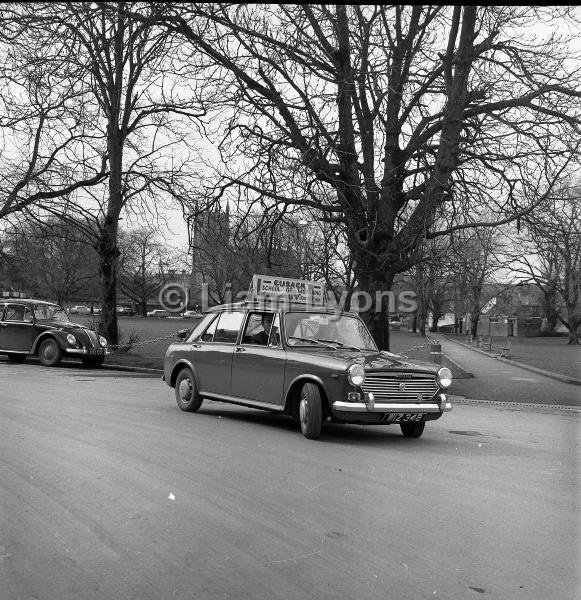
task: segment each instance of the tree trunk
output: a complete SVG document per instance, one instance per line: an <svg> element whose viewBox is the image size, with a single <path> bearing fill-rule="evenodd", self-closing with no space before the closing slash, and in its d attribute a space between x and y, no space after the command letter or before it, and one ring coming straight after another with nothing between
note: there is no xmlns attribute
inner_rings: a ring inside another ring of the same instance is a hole
<svg viewBox="0 0 581 600"><path fill-rule="evenodd" d="M559 318L558 311L556 307L556 290L543 290L543 308L547 324L546 327L546 333L551 334L555 333Z"/></svg>
<svg viewBox="0 0 581 600"><path fill-rule="evenodd" d="M430 331L435 332L439 331L438 330L438 322L440 318L440 315L435 313L433 313L432 322L432 326L430 330Z"/></svg>
<svg viewBox="0 0 581 600"><path fill-rule="evenodd" d="M478 306L478 310L471 313L470 320L470 332L474 339L477 336L478 326L480 314L480 310Z"/></svg>
<svg viewBox="0 0 581 600"><path fill-rule="evenodd" d="M122 145L121 136L114 126L110 125L108 129L108 150L110 166L109 185L109 195L106 215L99 242L98 250L100 262L100 276L102 292L102 308L100 326L101 332L111 344L118 344L119 337L116 308L117 304L117 261L120 254L117 246L119 217L123 205L122 186Z"/></svg>
<svg viewBox="0 0 581 600"><path fill-rule="evenodd" d="M421 312L419 316L419 335L423 337L427 336L426 335L427 313L423 312Z"/></svg>
<svg viewBox="0 0 581 600"><path fill-rule="evenodd" d="M567 322L566 324L569 330L569 337L568 344L572 344L575 345L579 344L578 328L581 323L581 318L576 315L575 311L576 305L568 302L566 305L567 313Z"/></svg>
<svg viewBox="0 0 581 600"><path fill-rule="evenodd" d="M110 344L118 344L118 333L116 309L117 301L117 292L116 288L117 280L117 264L118 250L115 244L117 223L115 222L105 226L99 244L99 270L101 286L102 300L102 306L100 322L100 333L107 339Z"/></svg>
<svg viewBox="0 0 581 600"><path fill-rule="evenodd" d="M390 309L388 296L383 294L390 291L395 274L382 271L379 265L367 264L364 269L358 262L357 269L360 273L356 273L359 284L358 289L355 294L360 308L360 315L368 327L379 349L389 351L390 347L389 317Z"/></svg>

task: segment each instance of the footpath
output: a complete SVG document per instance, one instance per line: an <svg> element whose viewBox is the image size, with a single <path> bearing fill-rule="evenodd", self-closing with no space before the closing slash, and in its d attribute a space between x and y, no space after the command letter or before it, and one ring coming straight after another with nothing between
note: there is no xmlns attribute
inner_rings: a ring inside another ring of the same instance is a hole
<svg viewBox="0 0 581 600"><path fill-rule="evenodd" d="M473 375L473 378L454 380L450 395L485 401L508 402L581 407L581 386L555 379L507 361L502 361L477 350L448 339L442 334L430 333L429 337L441 344L443 353Z"/></svg>

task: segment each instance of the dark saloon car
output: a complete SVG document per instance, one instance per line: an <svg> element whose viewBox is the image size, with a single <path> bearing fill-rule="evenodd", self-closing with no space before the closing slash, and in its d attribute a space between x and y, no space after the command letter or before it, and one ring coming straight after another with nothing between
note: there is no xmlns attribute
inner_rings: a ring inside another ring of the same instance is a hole
<svg viewBox="0 0 581 600"><path fill-rule="evenodd" d="M101 365L108 352L106 339L84 326L71 322L66 312L58 305L38 300L9 299L0 301L0 354L7 355L12 362L23 362L27 356L37 356L44 366L55 366L65 357L80 358L86 366L97 367Z"/></svg>
<svg viewBox="0 0 581 600"><path fill-rule="evenodd" d="M365 424L399 424L405 437L421 437L426 422L439 418L452 407L446 393L453 380L450 370L429 363L413 362L390 353L379 351L363 321L354 313L335 313L324 308L308 310L302 305L268 309L264 304L247 302L212 308L184 340L171 344L166 353L164 364L164 381L174 389L178 408L190 412L197 411L205 398L286 414L298 419L303 434L310 439L317 439L325 422Z"/></svg>

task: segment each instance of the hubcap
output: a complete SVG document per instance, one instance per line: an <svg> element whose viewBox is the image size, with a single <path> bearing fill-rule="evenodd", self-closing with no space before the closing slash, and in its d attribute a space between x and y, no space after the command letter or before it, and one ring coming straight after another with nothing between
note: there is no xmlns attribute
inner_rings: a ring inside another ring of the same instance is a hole
<svg viewBox="0 0 581 600"><path fill-rule="evenodd" d="M306 426L308 421L308 406L306 398L302 397L300 402L299 409L300 419L301 425Z"/></svg>
<svg viewBox="0 0 581 600"><path fill-rule="evenodd" d="M53 344L52 343L50 344L46 344L43 349L43 355L45 359L50 360L54 357L55 353L55 348Z"/></svg>
<svg viewBox="0 0 581 600"><path fill-rule="evenodd" d="M184 403L190 400L192 385L191 387L191 382L189 378L185 378L180 381L179 388L178 388L180 399Z"/></svg>

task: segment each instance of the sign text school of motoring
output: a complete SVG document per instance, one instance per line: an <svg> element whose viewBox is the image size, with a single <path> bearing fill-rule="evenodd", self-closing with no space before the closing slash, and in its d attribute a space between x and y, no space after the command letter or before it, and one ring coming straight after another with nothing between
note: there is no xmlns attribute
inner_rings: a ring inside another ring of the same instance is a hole
<svg viewBox="0 0 581 600"><path fill-rule="evenodd" d="M285 299L293 303L304 304L315 306L323 306L325 302L325 284L318 282L285 278L258 275L254 275L249 292L249 298L257 299Z"/></svg>

